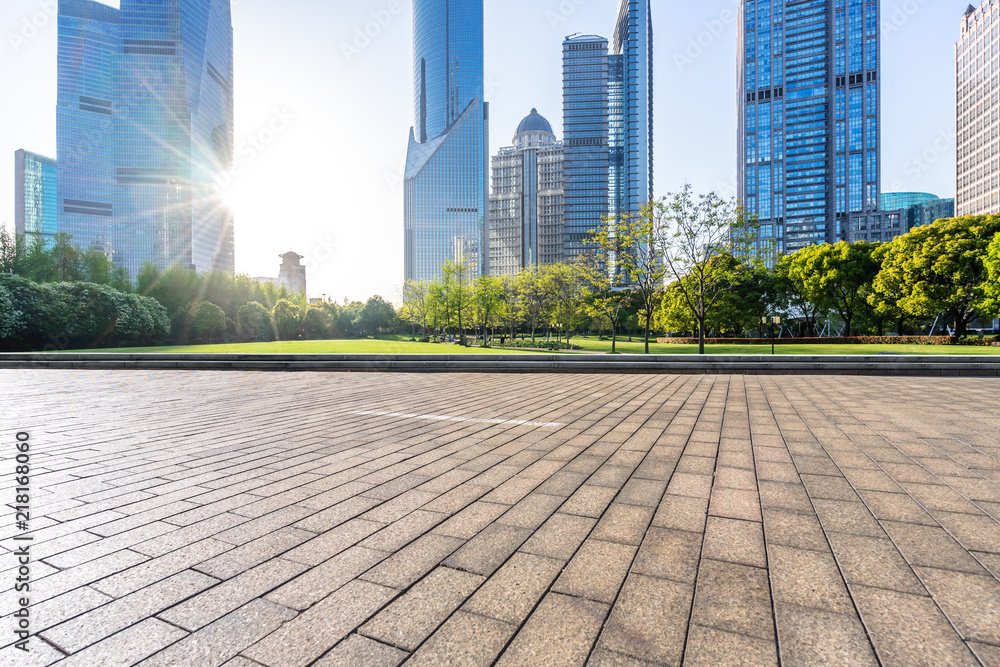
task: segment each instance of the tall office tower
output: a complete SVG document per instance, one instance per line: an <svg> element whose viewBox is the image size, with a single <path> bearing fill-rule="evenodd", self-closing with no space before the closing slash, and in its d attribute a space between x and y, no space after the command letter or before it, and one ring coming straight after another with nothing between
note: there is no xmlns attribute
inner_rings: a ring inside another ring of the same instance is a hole
<svg viewBox="0 0 1000 667"><path fill-rule="evenodd" d="M999 59L997 53L999 41L997 23L1000 19L1000 7L996 0L984 0L978 9L970 5L961 18L960 39L956 45L957 133L957 157L956 212L958 216L1000 213L1000 158L998 154L998 134L1000 130L999 103L997 99Z"/></svg>
<svg viewBox="0 0 1000 667"><path fill-rule="evenodd" d="M121 0L122 53L120 78L115 109L115 153L118 190L115 215L114 259L135 275L147 261L161 268L179 264L199 270L234 271L234 235L232 214L219 195L215 177L231 167L234 141L233 118L233 40L230 0Z"/></svg>
<svg viewBox="0 0 1000 667"><path fill-rule="evenodd" d="M488 227L489 109L484 99L484 31L483 0L414 0L414 124L410 132L404 182L404 276L407 281L427 281L437 279L446 260L468 262L478 275L488 271Z"/></svg>
<svg viewBox="0 0 1000 667"><path fill-rule="evenodd" d="M85 249L95 247L111 254L115 194L113 110L120 52L119 11L104 4L90 0L60 0L58 7L57 186L59 231L72 235L73 243Z"/></svg>
<svg viewBox="0 0 1000 667"><path fill-rule="evenodd" d="M609 215L637 214L653 195L653 33L650 0L622 0L613 38L609 66Z"/></svg>
<svg viewBox="0 0 1000 667"><path fill-rule="evenodd" d="M513 140L513 146L503 148L492 160L493 191L490 198L490 266L491 275L514 275L527 268L560 262L562 257L563 207L563 143L557 141L550 123L533 108L530 114L520 124Z"/></svg>
<svg viewBox="0 0 1000 667"><path fill-rule="evenodd" d="M565 216L563 240L563 260L571 261L588 251L586 240L601 224L609 209L609 66L607 39L593 35L569 36L563 43L564 91L564 198Z"/></svg>
<svg viewBox="0 0 1000 667"><path fill-rule="evenodd" d="M880 187L880 35L880 0L816 0L808 3L791 0L742 0L741 9L739 84L738 198L761 223L760 248L769 247L776 241L778 253L793 252L809 245L864 237L883 223L879 209Z"/></svg>
<svg viewBox="0 0 1000 667"><path fill-rule="evenodd" d="M15 154L15 234L19 237L23 237L28 248L36 237L40 237L45 241L51 241L58 232L57 197L57 164L55 160L24 150L18 150Z"/></svg>

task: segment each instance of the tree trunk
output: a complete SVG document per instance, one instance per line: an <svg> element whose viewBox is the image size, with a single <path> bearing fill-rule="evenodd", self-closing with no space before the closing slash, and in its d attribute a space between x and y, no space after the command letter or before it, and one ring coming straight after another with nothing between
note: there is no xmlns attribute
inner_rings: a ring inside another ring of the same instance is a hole
<svg viewBox="0 0 1000 667"><path fill-rule="evenodd" d="M699 334L699 355L705 355L705 333L704 318L698 318Z"/></svg>
<svg viewBox="0 0 1000 667"><path fill-rule="evenodd" d="M649 344L650 324L652 313L652 308L647 308L647 314L645 320L645 329L644 344L645 354L649 355Z"/></svg>
<svg viewBox="0 0 1000 667"><path fill-rule="evenodd" d="M612 346L611 353L614 354L616 353L616 347L617 329L613 324L612 329Z"/></svg>

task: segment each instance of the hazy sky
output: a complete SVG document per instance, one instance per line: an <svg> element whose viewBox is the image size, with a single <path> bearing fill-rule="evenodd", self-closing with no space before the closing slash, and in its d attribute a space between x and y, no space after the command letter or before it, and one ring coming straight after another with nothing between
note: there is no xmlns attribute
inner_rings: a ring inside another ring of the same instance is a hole
<svg viewBox="0 0 1000 667"><path fill-rule="evenodd" d="M237 145L250 149L240 159L241 172L225 190L236 211L237 271L254 276L277 276L280 253L292 249L307 257L310 294L362 300L377 293L395 301L402 274L402 166L412 114L411 0L234 0ZM656 192L663 195L690 181L698 191L731 190L735 186L737 0L653 0L655 40ZM883 0L883 186L886 191L928 191L945 197L954 195L954 46L967 0ZM486 53L487 97L492 109L491 142L493 149L509 144L519 121L535 106L551 121L561 139L561 42L565 35L581 32L610 35L619 0L486 0ZM20 147L55 157L56 43L55 0L0 0L0 91L0 219L13 228L13 152Z"/></svg>

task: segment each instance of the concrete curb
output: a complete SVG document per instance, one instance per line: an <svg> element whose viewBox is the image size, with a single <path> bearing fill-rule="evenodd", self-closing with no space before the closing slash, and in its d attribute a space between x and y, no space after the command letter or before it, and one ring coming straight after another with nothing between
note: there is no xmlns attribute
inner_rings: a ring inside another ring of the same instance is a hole
<svg viewBox="0 0 1000 667"><path fill-rule="evenodd" d="M300 372L487 373L662 374L811 374L894 376L1000 377L1000 356L828 356L648 355L348 355L146 354L31 353L27 354L0 354L0 369L121 370L163 370Z"/></svg>

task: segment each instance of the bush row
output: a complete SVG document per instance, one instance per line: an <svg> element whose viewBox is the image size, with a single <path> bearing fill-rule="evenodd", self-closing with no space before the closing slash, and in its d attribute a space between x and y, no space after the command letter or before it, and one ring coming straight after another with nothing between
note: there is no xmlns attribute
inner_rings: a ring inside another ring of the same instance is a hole
<svg viewBox="0 0 1000 667"><path fill-rule="evenodd" d="M839 338L835 337L823 338L814 337L806 338L777 338L773 340L776 345L794 344L879 345L951 345L956 343L956 339L946 336L858 336L849 338ZM770 345L773 341L769 338L714 338L705 340L707 344L728 345ZM698 338L658 338L657 342L663 344L698 344ZM960 343L970 345L989 344L994 339L985 339L981 342L977 339L969 339Z"/></svg>
<svg viewBox="0 0 1000 667"><path fill-rule="evenodd" d="M123 292L107 286L88 283L61 283L39 284L8 274L0 274L0 349L8 351L53 351L69 349L89 349L109 347L144 346L158 343L170 334L170 322L165 308L153 299Z"/></svg>

